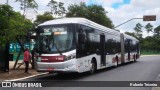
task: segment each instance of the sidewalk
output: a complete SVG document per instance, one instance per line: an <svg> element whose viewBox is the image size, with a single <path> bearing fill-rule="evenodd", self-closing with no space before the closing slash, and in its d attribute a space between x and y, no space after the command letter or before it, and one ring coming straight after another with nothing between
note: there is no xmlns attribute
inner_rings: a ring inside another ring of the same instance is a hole
<svg viewBox="0 0 160 90"><path fill-rule="evenodd" d="M30 73L26 74L28 73L24 73L25 65L23 64L24 65L20 65L22 66L18 69L13 70L13 68L15 61L10 61L9 64L10 69L9 72L6 72L0 71L0 82L6 80L10 80L23 78L26 77L24 78L31 76L29 77L34 76L40 75L45 73L35 71L35 70L31 68L31 65L29 65L29 69L28 72ZM21 63L22 61L21 59L18 63ZM16 68L17 67L18 67L19 64L17 64Z"/></svg>

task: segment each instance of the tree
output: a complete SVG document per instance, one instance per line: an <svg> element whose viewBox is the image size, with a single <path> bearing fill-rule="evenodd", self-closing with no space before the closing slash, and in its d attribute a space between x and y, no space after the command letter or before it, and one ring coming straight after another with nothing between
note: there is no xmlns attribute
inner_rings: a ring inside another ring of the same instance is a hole
<svg viewBox="0 0 160 90"><path fill-rule="evenodd" d="M50 0L50 1L47 6L50 7L50 11L51 9L50 13L54 15L58 13L55 12L57 12L57 8L58 6L56 1L52 0Z"/></svg>
<svg viewBox="0 0 160 90"><path fill-rule="evenodd" d="M142 38L142 30L141 30L143 26L139 23L138 22L134 28L135 32L135 34L140 41Z"/></svg>
<svg viewBox="0 0 160 90"><path fill-rule="evenodd" d="M20 13L13 11L12 7L11 7L7 5L0 5L0 22L1 20L0 25L1 25L0 30L0 39L3 44L7 42L5 41L14 41L17 34L18 35L26 35L27 31L31 29L33 26L33 25L30 20L27 19L23 17Z"/></svg>
<svg viewBox="0 0 160 90"><path fill-rule="evenodd" d="M24 17L27 13L28 9L34 9L36 11L37 8L38 10L38 5L35 0L16 0L16 2L20 2L20 9L23 10L23 15Z"/></svg>
<svg viewBox="0 0 160 90"><path fill-rule="evenodd" d="M10 25L9 27L9 21L11 17L12 17L14 12L13 11L13 10L10 6L6 5L0 5L0 38L2 41L0 42L4 42L4 40L9 40L8 33Z"/></svg>
<svg viewBox="0 0 160 90"><path fill-rule="evenodd" d="M143 50L145 50L149 51L154 50L155 45L154 38L150 36L148 36L144 38L142 43L141 44Z"/></svg>
<svg viewBox="0 0 160 90"><path fill-rule="evenodd" d="M153 36L155 40L154 41L156 44L156 50L159 50L160 52L160 25L158 26L154 29L154 35Z"/></svg>
<svg viewBox="0 0 160 90"><path fill-rule="evenodd" d="M64 5L64 3L60 2L59 1L58 8L59 6L58 12L57 12L59 16L63 17L66 12Z"/></svg>
<svg viewBox="0 0 160 90"><path fill-rule="evenodd" d="M160 25L154 29L154 35L152 36L148 36L143 39L141 43L142 49L142 50L153 51L156 53L156 52L160 52Z"/></svg>
<svg viewBox="0 0 160 90"><path fill-rule="evenodd" d="M115 27L114 26L112 23L112 21L106 16L106 12L104 8L102 6L98 5L92 5L88 6L84 3L79 3L81 4L76 5L78 4L70 5L68 8L68 12L66 13L66 17L83 17L95 22L104 26L111 28Z"/></svg>
<svg viewBox="0 0 160 90"><path fill-rule="evenodd" d="M35 25L37 25L44 22L49 20L53 20L54 19L51 13L50 12L46 12L42 15L37 15L37 17L35 21L34 20Z"/></svg>
<svg viewBox="0 0 160 90"><path fill-rule="evenodd" d="M133 37L137 38L137 37L134 32L126 32L124 33Z"/></svg>
<svg viewBox="0 0 160 90"><path fill-rule="evenodd" d="M154 35L160 36L160 25L158 26L154 29Z"/></svg>
<svg viewBox="0 0 160 90"><path fill-rule="evenodd" d="M50 0L50 1L47 6L50 7L50 11L52 15L56 16L57 14L59 17L63 17L66 12L64 5L65 4L61 2L57 2L53 0Z"/></svg>
<svg viewBox="0 0 160 90"><path fill-rule="evenodd" d="M153 27L149 22L145 27L146 30L149 36L149 32L152 32L153 28Z"/></svg>

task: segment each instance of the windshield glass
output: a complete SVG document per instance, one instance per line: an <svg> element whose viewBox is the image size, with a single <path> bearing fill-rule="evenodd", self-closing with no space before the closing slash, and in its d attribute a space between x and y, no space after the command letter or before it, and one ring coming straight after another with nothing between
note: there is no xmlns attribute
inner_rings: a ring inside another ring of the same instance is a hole
<svg viewBox="0 0 160 90"><path fill-rule="evenodd" d="M39 34L37 36L36 44L36 48L42 53L53 53L58 52L60 53L71 49L72 48L73 38L73 28L69 25L70 26L64 25L56 25L52 26L42 26L38 28Z"/></svg>

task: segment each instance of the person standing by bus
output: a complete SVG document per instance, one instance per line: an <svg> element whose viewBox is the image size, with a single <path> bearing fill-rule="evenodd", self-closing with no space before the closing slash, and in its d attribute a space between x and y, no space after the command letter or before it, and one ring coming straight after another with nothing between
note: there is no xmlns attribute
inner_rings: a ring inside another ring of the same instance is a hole
<svg viewBox="0 0 160 90"><path fill-rule="evenodd" d="M28 50L28 48L26 48L24 54L24 58L25 68L25 72L23 73L28 73L28 70L30 58L31 56Z"/></svg>

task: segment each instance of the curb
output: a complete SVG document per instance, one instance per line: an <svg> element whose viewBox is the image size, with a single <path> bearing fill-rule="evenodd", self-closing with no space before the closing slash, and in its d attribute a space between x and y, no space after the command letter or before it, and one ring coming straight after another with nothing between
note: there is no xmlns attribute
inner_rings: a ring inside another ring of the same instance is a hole
<svg viewBox="0 0 160 90"><path fill-rule="evenodd" d="M44 73L33 75L21 78L9 80L3 80L6 81L17 81L27 79L32 78L38 76L45 75L49 73L47 72L45 73Z"/></svg>

